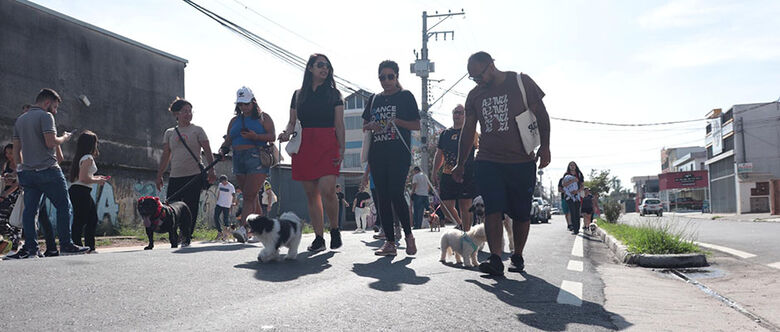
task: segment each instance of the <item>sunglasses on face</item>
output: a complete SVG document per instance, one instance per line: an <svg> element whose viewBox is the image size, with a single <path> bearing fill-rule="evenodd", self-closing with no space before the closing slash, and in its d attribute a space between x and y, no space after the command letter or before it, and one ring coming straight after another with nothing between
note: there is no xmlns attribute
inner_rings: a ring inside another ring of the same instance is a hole
<svg viewBox="0 0 780 332"><path fill-rule="evenodd" d="M483 77L482 77L486 70L489 68L490 64L489 62L482 70L480 73L474 76L469 76L469 80L470 79L475 82L479 82L483 80Z"/></svg>
<svg viewBox="0 0 780 332"><path fill-rule="evenodd" d="M380 75L379 77L380 81L390 80L391 81L395 79L396 78L395 74L388 74L386 75Z"/></svg>
<svg viewBox="0 0 780 332"><path fill-rule="evenodd" d="M466 113L463 111L455 111L451 113L454 115L462 115Z"/></svg>
<svg viewBox="0 0 780 332"><path fill-rule="evenodd" d="M252 104L250 103L238 103L238 106L246 106Z"/></svg>
<svg viewBox="0 0 780 332"><path fill-rule="evenodd" d="M328 67L326 68L331 68L329 63L320 61L315 63L316 68L323 68Z"/></svg>

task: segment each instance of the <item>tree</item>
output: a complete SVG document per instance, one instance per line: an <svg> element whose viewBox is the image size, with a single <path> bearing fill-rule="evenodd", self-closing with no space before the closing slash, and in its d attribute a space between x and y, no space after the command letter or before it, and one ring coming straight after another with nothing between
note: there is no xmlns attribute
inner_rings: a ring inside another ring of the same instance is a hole
<svg viewBox="0 0 780 332"><path fill-rule="evenodd" d="M592 193L597 194L602 197L606 196L610 191L613 187L611 186L616 179L619 186L620 180L615 177L610 178L610 170L600 170L592 169L588 176L588 180L584 181L584 186L590 189Z"/></svg>

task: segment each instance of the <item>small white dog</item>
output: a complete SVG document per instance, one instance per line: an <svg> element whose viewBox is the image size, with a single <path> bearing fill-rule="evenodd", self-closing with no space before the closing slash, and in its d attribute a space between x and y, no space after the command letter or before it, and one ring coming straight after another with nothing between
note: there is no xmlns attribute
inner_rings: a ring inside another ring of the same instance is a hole
<svg viewBox="0 0 780 332"><path fill-rule="evenodd" d="M467 233L456 229L451 229L442 234L441 241L441 255L440 262L446 262L446 258L450 252L454 252L457 263L463 263L465 267L478 266L477 255L478 250L487 240L484 228L484 223L471 228ZM463 262L461 258L463 256Z"/></svg>
<svg viewBox="0 0 780 332"><path fill-rule="evenodd" d="M478 196L473 199L472 205L469 211L473 213L475 217L475 225L484 224L485 218L486 217L484 199L480 196ZM506 232L509 243L510 252L514 252L513 224L512 220L508 215L504 215L503 221L503 225Z"/></svg>
<svg viewBox="0 0 780 332"><path fill-rule="evenodd" d="M277 219L270 219L266 217L255 214L251 214L247 217L247 221L251 227L254 234L264 246L258 257L258 262L269 262L275 260L283 260L279 253L279 248L283 246L289 249L284 259L296 259L302 233L302 226L301 219L292 212L286 212Z"/></svg>

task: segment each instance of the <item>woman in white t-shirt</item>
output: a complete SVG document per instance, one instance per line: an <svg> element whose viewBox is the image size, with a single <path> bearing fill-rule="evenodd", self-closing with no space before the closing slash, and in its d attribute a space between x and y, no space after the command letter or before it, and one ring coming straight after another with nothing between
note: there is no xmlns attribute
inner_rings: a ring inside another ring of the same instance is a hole
<svg viewBox="0 0 780 332"><path fill-rule="evenodd" d="M68 191L73 209L73 220L71 228L72 242L78 246L86 245L89 249L88 253L95 253L95 233L98 221L96 205L91 195L92 184L102 185L111 177L96 175L97 169L94 158L98 155L98 135L86 129L78 138L76 152L70 168L69 177L71 184ZM84 235L84 244L81 240L82 230Z"/></svg>

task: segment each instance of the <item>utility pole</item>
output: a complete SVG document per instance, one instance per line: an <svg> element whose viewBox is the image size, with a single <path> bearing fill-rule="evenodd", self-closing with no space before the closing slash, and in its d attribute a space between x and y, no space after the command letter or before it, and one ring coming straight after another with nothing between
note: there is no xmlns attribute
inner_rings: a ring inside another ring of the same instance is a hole
<svg viewBox="0 0 780 332"><path fill-rule="evenodd" d="M430 130L430 120L428 94L429 84L428 80L429 74L435 71L434 63L429 60L428 55L428 42L430 37L434 37L436 41L441 34L446 41L448 33L454 40L454 31L430 31L435 27L447 19L454 16L461 15L466 15L462 8L461 12L452 13L450 10L445 14L440 14L437 12L433 15L428 15L426 10L422 12L422 47L420 53L415 52L416 58L415 62L410 65L411 72L421 78L422 97L421 120L421 131L420 135L421 147L420 152L422 157L420 166L424 174L429 177L434 175L430 173L430 162L428 154L428 136L431 135ZM441 18L428 29L428 18Z"/></svg>

